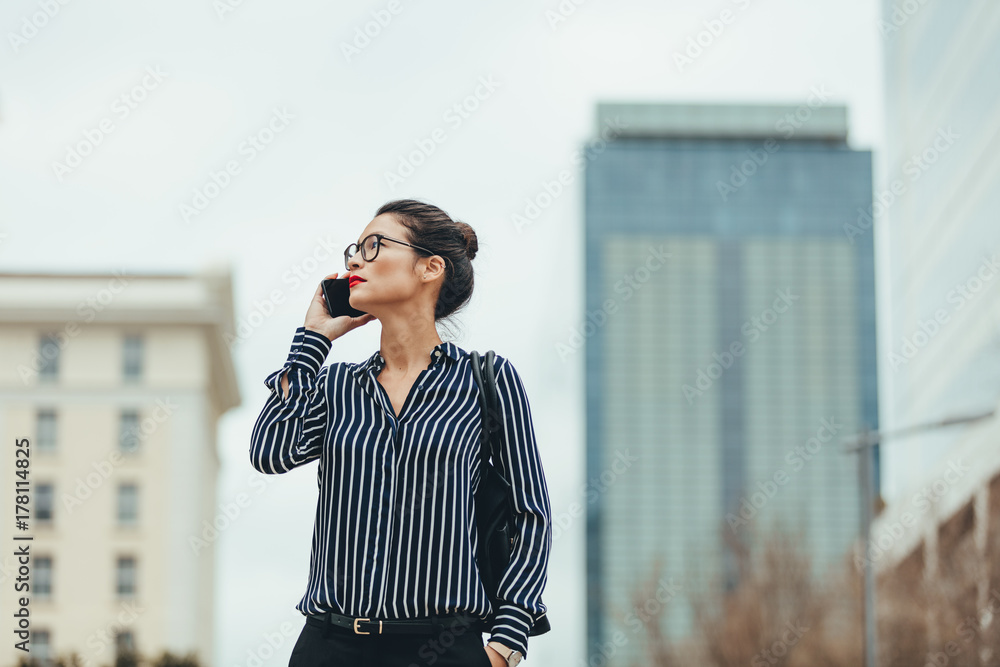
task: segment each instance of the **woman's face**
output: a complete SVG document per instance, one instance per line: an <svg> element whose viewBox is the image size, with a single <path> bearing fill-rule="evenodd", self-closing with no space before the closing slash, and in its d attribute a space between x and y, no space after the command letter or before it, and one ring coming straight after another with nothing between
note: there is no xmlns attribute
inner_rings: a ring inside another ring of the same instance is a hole
<svg viewBox="0 0 1000 667"><path fill-rule="evenodd" d="M387 239L380 244L376 258L370 262L365 260L359 250L349 262L350 271L347 276L358 276L365 280L349 288L351 306L376 316L395 305L405 302L412 304L425 285L423 278L429 258L410 247ZM407 229L396 221L392 214L387 213L378 216L371 221L358 237L357 242L374 233L381 233L394 239L408 242Z"/></svg>

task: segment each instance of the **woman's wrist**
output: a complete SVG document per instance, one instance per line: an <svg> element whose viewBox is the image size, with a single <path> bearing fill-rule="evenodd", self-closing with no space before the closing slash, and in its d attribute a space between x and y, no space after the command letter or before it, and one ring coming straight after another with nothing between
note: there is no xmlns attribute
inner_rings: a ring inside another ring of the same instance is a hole
<svg viewBox="0 0 1000 667"><path fill-rule="evenodd" d="M322 335L328 339L332 344L332 340L329 335L322 331L307 325L303 325L303 329Z"/></svg>
<svg viewBox="0 0 1000 667"><path fill-rule="evenodd" d="M491 663L495 663L498 658L500 660L500 664L505 665L507 664L506 658L493 647L488 645L485 648L490 659Z"/></svg>

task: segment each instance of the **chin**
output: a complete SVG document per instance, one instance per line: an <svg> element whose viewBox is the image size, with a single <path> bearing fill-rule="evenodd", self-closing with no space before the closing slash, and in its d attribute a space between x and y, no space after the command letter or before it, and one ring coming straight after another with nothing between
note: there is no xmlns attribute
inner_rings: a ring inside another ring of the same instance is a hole
<svg viewBox="0 0 1000 667"><path fill-rule="evenodd" d="M353 295L349 297L348 302L351 307L360 310L370 313L369 307L374 304L370 304L367 299L361 298L355 298Z"/></svg>

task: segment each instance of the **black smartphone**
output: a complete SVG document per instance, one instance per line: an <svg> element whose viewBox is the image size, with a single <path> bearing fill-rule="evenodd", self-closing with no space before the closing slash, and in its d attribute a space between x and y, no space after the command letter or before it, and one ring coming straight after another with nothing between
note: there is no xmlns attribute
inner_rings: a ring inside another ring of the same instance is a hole
<svg viewBox="0 0 1000 667"><path fill-rule="evenodd" d="M333 278L323 280L322 289L328 312L332 318L345 315L356 317L367 314L365 312L351 307L349 300L349 286L347 278Z"/></svg>

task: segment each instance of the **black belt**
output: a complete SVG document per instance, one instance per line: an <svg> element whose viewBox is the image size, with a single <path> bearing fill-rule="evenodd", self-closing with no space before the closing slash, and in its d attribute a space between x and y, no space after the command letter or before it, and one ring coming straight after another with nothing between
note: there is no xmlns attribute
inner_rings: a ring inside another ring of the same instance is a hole
<svg viewBox="0 0 1000 667"><path fill-rule="evenodd" d="M481 619L473 615L460 613L444 616L407 619L379 619L351 617L332 612L307 615L306 623L326 629L332 626L341 628L359 635L373 635L394 633L427 634L464 627L486 632L485 624Z"/></svg>

